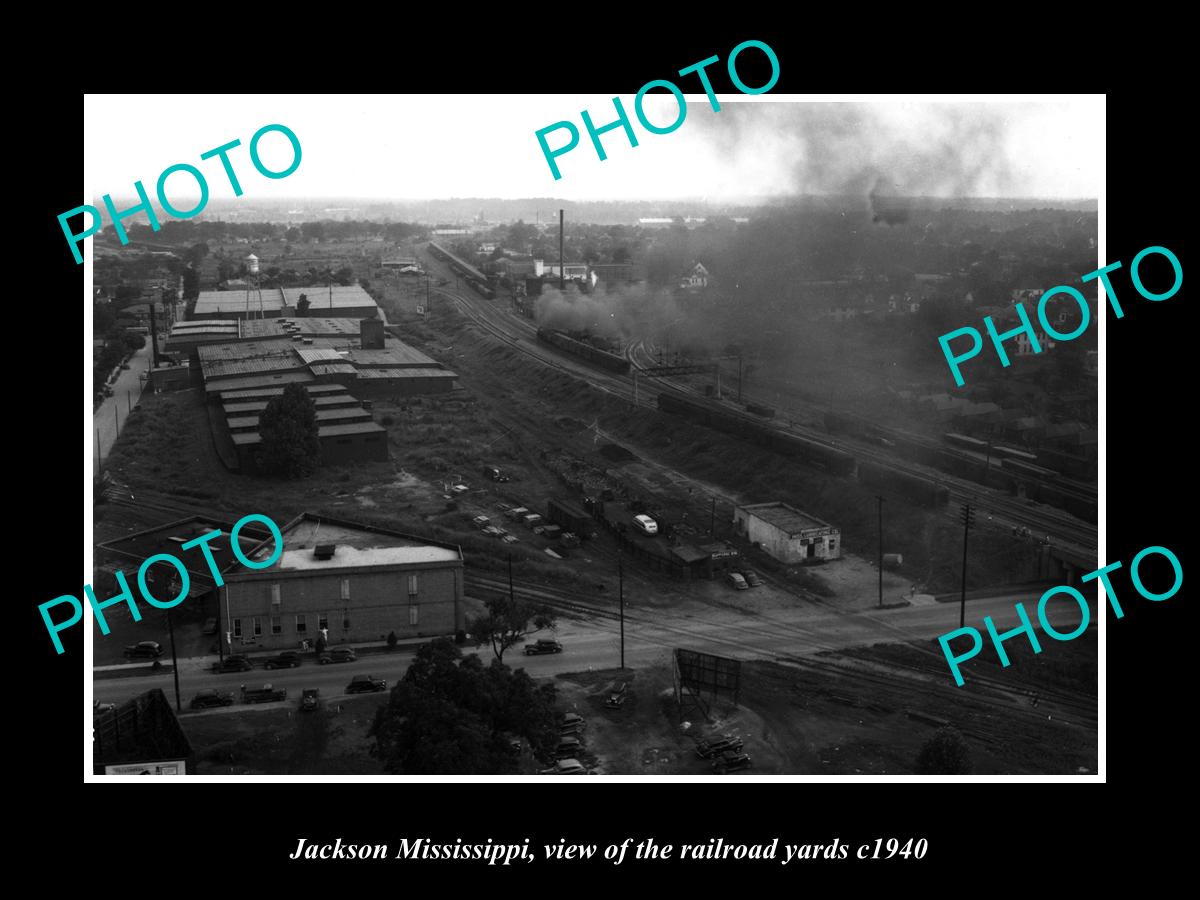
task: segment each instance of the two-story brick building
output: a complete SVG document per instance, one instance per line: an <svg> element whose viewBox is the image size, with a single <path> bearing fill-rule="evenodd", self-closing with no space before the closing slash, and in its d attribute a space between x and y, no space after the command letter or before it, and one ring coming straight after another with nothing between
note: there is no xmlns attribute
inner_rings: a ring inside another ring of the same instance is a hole
<svg viewBox="0 0 1200 900"><path fill-rule="evenodd" d="M271 566L260 570L242 569L226 574L220 600L222 624L234 653L251 646L266 649L300 648L306 640L313 646L322 634L328 644L379 642L393 631L400 639L424 636L453 635L464 627L463 594L463 559L460 547L393 531L305 513L282 527L283 549ZM268 539L251 553L249 558L261 561L270 558L275 549L274 539Z"/></svg>

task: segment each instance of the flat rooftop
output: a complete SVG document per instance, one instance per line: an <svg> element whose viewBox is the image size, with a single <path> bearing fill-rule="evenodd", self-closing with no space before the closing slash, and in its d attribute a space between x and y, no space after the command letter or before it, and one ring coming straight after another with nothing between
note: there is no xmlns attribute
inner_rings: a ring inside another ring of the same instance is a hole
<svg viewBox="0 0 1200 900"><path fill-rule="evenodd" d="M380 350L351 349L346 357L358 367L388 367L405 368L412 367L439 368L438 363L416 349L396 341L396 344Z"/></svg>
<svg viewBox="0 0 1200 900"><path fill-rule="evenodd" d="M821 528L829 528L829 524L815 517L802 512L782 502L755 504L741 507L744 511L789 534L796 534L804 531Z"/></svg>
<svg viewBox="0 0 1200 900"><path fill-rule="evenodd" d="M354 567L422 564L445 562L462 562L461 551L455 546L422 540L418 537L337 520L331 520L307 514L284 527L284 549L280 559L269 569L261 571L314 571ZM318 544L333 544L336 551L330 559L316 559L313 551ZM269 544L260 552L263 559L272 552L273 546Z"/></svg>
<svg viewBox="0 0 1200 900"><path fill-rule="evenodd" d="M374 433L386 434L386 428L373 421L362 421L336 425L318 425L318 437L322 438ZM260 434L256 431L231 433L231 437L235 445L252 445L261 443Z"/></svg>

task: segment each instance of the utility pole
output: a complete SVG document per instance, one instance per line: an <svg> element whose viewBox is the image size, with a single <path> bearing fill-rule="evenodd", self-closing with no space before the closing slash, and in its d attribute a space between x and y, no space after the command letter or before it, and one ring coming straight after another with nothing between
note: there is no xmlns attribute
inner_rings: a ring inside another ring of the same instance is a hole
<svg viewBox="0 0 1200 900"><path fill-rule="evenodd" d="M965 602L966 582L967 550L969 529L975 520L971 505L968 503L963 506L960 517L964 527L964 535L961 592L960 609L960 628L965 627Z"/></svg>
<svg viewBox="0 0 1200 900"><path fill-rule="evenodd" d="M710 535L715 538L715 515L716 499L714 495L711 499L710 518Z"/></svg>
<svg viewBox="0 0 1200 900"><path fill-rule="evenodd" d="M619 591L620 644L620 666L623 671L625 667L624 617L623 582L623 561L619 550L618 561Z"/></svg>
<svg viewBox="0 0 1200 900"><path fill-rule="evenodd" d="M884 497L881 495L877 495L878 505L878 522L879 544L878 548L879 590L879 607L883 608L883 509Z"/></svg>
<svg viewBox="0 0 1200 900"><path fill-rule="evenodd" d="M100 441L100 434L98 429L96 429L96 447L98 463L98 476L103 476L103 462L102 449Z"/></svg>
<svg viewBox="0 0 1200 900"><path fill-rule="evenodd" d="M512 558L511 553L509 553L507 559L509 595L510 604L515 603L514 592L512 569Z"/></svg>
<svg viewBox="0 0 1200 900"><path fill-rule="evenodd" d="M174 688L177 712L182 712L179 681L179 672L172 618L170 609L167 610L167 619L172 656L173 670Z"/></svg>

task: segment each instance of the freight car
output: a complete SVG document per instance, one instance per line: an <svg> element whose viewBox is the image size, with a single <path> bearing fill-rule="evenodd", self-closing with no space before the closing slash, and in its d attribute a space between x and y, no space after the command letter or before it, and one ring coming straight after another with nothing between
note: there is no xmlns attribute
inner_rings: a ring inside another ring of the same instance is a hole
<svg viewBox="0 0 1200 900"><path fill-rule="evenodd" d="M595 522L589 514L572 503L552 499L548 501L547 516L548 520L565 530L585 539L593 536Z"/></svg>
<svg viewBox="0 0 1200 900"><path fill-rule="evenodd" d="M854 474L856 463L854 456L821 443L734 415L719 408L661 392L657 400L659 409L705 425L716 430L749 440L783 455L800 458L807 463L824 469L833 474L850 476Z"/></svg>
<svg viewBox="0 0 1200 900"><path fill-rule="evenodd" d="M1030 464L1037 464L1038 458L1036 454L1026 451L1002 445L998 445L994 449L996 453L999 457L1013 460Z"/></svg>
<svg viewBox="0 0 1200 900"><path fill-rule="evenodd" d="M595 365L618 373L627 374L630 367L629 360L574 339L560 332L540 327L537 332L538 339L568 353L582 358Z"/></svg>
<svg viewBox="0 0 1200 900"><path fill-rule="evenodd" d="M955 433L947 433L943 435L946 442L958 447L985 452L988 446L987 442L973 437Z"/></svg>
<svg viewBox="0 0 1200 900"><path fill-rule="evenodd" d="M860 461L858 467L858 480L865 486L884 491L891 491L920 505L934 508L945 506L949 500L949 492L945 485L939 484L923 477L888 468L866 461Z"/></svg>
<svg viewBox="0 0 1200 900"><path fill-rule="evenodd" d="M1058 472L1046 468L1010 458L1004 458L1001 463L1002 468L1024 479L1042 482L1052 482L1058 479Z"/></svg>

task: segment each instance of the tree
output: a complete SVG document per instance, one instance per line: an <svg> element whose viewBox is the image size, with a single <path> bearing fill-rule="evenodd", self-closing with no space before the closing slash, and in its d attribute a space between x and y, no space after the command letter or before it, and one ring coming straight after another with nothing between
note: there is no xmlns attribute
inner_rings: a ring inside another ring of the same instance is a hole
<svg viewBox="0 0 1200 900"><path fill-rule="evenodd" d="M370 751L390 774L511 774L518 771L519 757L510 740L515 737L524 737L540 758L548 757L558 739L554 706L556 694L554 684L538 685L522 670L516 672L495 659L486 668L477 655L465 657L450 639L442 638L421 646L401 681L393 689L388 704L378 710L368 736L373 739Z"/></svg>
<svg viewBox="0 0 1200 900"><path fill-rule="evenodd" d="M294 226L287 228L285 236L288 241L298 241L302 239L302 233L300 229Z"/></svg>
<svg viewBox="0 0 1200 900"><path fill-rule="evenodd" d="M298 298L297 305L297 312L300 317L304 317L307 315L307 311L310 305L310 302L305 293L301 293Z"/></svg>
<svg viewBox="0 0 1200 900"><path fill-rule="evenodd" d="M502 662L504 651L522 641L528 633L554 627L556 621L554 615L547 607L531 603L506 595L500 595L484 602L486 611L467 622L467 631L475 637L477 647L489 642L497 660Z"/></svg>
<svg viewBox="0 0 1200 900"><path fill-rule="evenodd" d="M972 768L968 746L959 731L950 725L938 730L925 744L921 749L916 762L916 774L946 774L951 775L970 774Z"/></svg>
<svg viewBox="0 0 1200 900"><path fill-rule="evenodd" d="M259 430L261 439L260 466L265 473L287 478L297 478L310 474L320 462L320 448L315 404L302 385L293 383L285 387L282 395L270 401L260 417Z"/></svg>
<svg viewBox="0 0 1200 900"><path fill-rule="evenodd" d="M354 283L354 271L352 267L348 266L344 266L332 274L332 279L342 286L348 286Z"/></svg>

